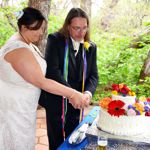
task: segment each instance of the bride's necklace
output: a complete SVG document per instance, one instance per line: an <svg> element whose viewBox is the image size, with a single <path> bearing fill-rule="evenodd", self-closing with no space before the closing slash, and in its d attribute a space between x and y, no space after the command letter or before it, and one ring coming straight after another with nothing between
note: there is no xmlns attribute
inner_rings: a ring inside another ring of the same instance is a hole
<svg viewBox="0 0 150 150"><path fill-rule="evenodd" d="M38 50L31 44L29 44L29 43L22 34L20 31L19 33L21 37L24 41L25 43L32 46L32 47L39 55L41 57L44 59L44 58Z"/></svg>

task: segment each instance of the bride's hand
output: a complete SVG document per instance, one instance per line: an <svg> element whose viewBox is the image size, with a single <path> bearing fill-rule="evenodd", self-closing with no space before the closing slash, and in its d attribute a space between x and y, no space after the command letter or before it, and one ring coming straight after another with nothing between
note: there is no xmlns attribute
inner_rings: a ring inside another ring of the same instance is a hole
<svg viewBox="0 0 150 150"><path fill-rule="evenodd" d="M81 109L88 106L90 102L84 95L84 94L81 93L75 90L74 90L70 98L69 97L69 101L73 106L75 108Z"/></svg>

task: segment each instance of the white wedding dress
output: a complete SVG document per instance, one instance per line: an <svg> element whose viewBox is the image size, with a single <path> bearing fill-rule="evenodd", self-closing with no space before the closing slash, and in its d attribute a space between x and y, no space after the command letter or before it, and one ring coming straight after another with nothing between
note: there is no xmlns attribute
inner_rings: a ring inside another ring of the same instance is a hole
<svg viewBox="0 0 150 150"><path fill-rule="evenodd" d="M23 47L27 48L32 51L42 70L45 75L46 69L46 63L44 59L40 57L40 55L34 50L33 45L29 45L21 41L12 41L10 42L9 42L4 46L0 49L0 150L34 150L35 148L35 140L36 118L36 112L38 104L38 100L40 95L40 89L34 86L23 79L4 58L5 54L15 49Z"/></svg>

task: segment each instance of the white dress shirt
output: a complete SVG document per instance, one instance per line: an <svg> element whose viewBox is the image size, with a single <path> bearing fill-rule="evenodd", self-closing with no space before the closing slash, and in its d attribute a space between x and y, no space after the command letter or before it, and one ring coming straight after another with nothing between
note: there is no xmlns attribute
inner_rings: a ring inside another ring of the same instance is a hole
<svg viewBox="0 0 150 150"><path fill-rule="evenodd" d="M73 42L73 47L76 52L75 51L75 56L76 56L79 50L80 44L80 43L84 43L84 40L80 41L81 42L77 41L75 41L71 36L72 44Z"/></svg>

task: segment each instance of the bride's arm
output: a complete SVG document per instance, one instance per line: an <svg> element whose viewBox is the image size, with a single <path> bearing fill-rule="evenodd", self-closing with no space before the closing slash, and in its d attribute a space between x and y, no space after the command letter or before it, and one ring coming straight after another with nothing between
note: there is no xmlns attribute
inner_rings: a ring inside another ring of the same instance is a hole
<svg viewBox="0 0 150 150"><path fill-rule="evenodd" d="M79 92L63 85L53 80L45 78L39 65L32 52L29 50L25 48L20 48L12 51L5 55L5 60L9 62L15 70L19 74L28 82L50 93L51 93L64 96L70 99L70 103L76 108L82 108L88 105L90 103L84 99L83 100L83 95Z"/></svg>

